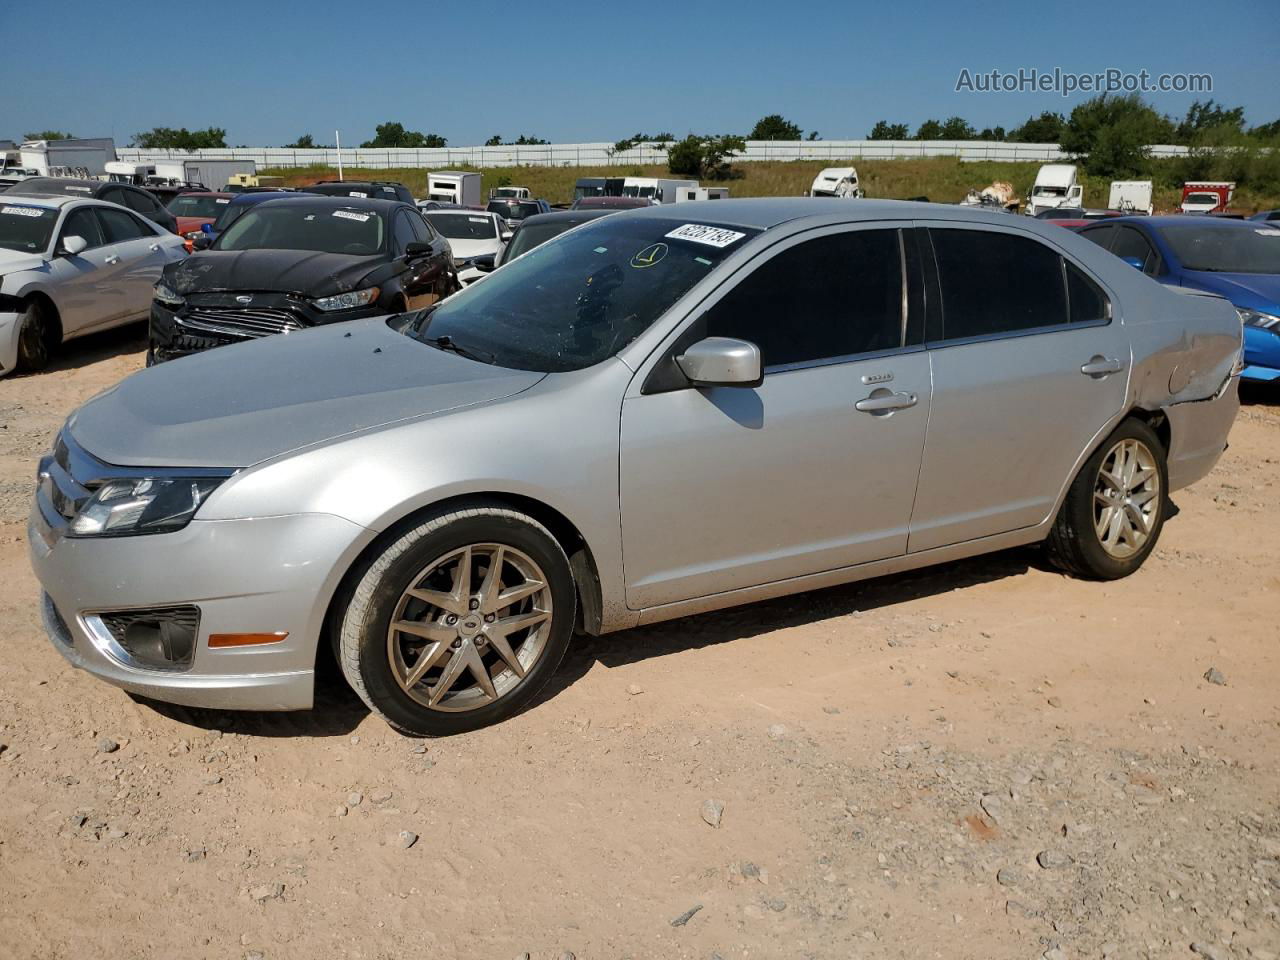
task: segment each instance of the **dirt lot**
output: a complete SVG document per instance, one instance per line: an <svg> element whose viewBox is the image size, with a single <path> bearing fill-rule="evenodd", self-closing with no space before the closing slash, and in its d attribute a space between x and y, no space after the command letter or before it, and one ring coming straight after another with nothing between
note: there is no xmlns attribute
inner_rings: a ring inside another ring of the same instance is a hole
<svg viewBox="0 0 1280 960"><path fill-rule="evenodd" d="M1242 412L1221 465L1203 484L1175 496L1180 511L1142 572L1119 584L1080 583L1044 569L1033 551L1021 551L633 631L577 645L545 701L499 728L427 744L397 737L336 682L327 682L311 715L228 715L143 704L70 668L41 635L23 527L35 462L68 411L143 362L139 330L82 342L49 373L0 382L0 907L0 958L99 958L561 958L1020 958L1276 958L1280 953L1280 482L1280 393L1258 394ZM707 800L724 806L718 827L703 819Z"/></svg>

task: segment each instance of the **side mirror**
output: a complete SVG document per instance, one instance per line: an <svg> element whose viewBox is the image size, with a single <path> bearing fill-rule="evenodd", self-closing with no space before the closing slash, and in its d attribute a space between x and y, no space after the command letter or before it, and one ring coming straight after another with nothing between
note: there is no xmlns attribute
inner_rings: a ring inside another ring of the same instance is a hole
<svg viewBox="0 0 1280 960"><path fill-rule="evenodd" d="M510 230L503 230L501 234L501 239L503 243L509 243L514 235L514 231Z"/></svg>
<svg viewBox="0 0 1280 960"><path fill-rule="evenodd" d="M86 250L88 246L87 242L83 237L73 235L64 238L58 252L68 256L76 256Z"/></svg>
<svg viewBox="0 0 1280 960"><path fill-rule="evenodd" d="M697 387L724 386L754 387L762 384L762 357L758 346L750 342L733 338L717 337L708 337L691 345L685 352L675 358L677 367Z"/></svg>
<svg viewBox="0 0 1280 960"><path fill-rule="evenodd" d="M1144 269L1145 262L1143 258L1135 256L1126 256L1121 259L1131 266L1140 271Z"/></svg>
<svg viewBox="0 0 1280 960"><path fill-rule="evenodd" d="M420 242L411 242L406 245L404 259L408 261L428 256L433 252L432 244Z"/></svg>
<svg viewBox="0 0 1280 960"><path fill-rule="evenodd" d="M481 273L491 273L495 268L495 263L496 259L495 255L490 254L476 257L472 261L472 266Z"/></svg>

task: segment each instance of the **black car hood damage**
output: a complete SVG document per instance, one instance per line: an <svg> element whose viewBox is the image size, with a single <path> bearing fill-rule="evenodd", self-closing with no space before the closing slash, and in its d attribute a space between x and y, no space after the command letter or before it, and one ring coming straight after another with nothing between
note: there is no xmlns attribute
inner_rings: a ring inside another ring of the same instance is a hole
<svg viewBox="0 0 1280 960"><path fill-rule="evenodd" d="M536 384L546 374L491 366L436 349L391 330L384 316L319 327L221 348L142 370L89 401L73 415L68 426L77 443L99 459L118 466L243 467L329 439L407 419L422 417L509 397Z"/></svg>
<svg viewBox="0 0 1280 960"><path fill-rule="evenodd" d="M167 266L164 271L166 284L182 296L221 291L261 291L299 294L309 298L325 296L369 286L405 268L401 261L386 262L386 255L364 256L291 250L258 249L239 251L204 251Z"/></svg>

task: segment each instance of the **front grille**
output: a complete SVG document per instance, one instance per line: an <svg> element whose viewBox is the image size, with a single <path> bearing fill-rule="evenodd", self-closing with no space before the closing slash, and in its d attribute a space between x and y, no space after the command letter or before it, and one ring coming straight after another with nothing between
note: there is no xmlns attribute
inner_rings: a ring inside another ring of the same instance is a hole
<svg viewBox="0 0 1280 960"><path fill-rule="evenodd" d="M190 665L199 628L200 612L198 607L191 605L146 609L137 609L98 613L97 617L115 642L138 664L155 669L182 669Z"/></svg>
<svg viewBox="0 0 1280 960"><path fill-rule="evenodd" d="M303 329L307 326L299 314L292 310L279 308L230 308L203 306L193 307L176 319L181 326L190 330L218 334L255 338L291 332Z"/></svg>

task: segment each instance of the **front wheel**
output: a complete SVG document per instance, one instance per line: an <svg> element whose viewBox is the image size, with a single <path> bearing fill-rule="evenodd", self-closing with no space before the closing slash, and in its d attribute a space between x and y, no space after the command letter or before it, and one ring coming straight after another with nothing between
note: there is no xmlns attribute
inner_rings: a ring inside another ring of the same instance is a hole
<svg viewBox="0 0 1280 960"><path fill-rule="evenodd" d="M1167 470L1166 453L1154 430L1138 419L1126 419L1086 462L1069 489L1046 545L1049 560L1059 567L1078 576L1107 580L1125 577L1137 570L1154 549L1162 529L1166 513Z"/></svg>
<svg viewBox="0 0 1280 960"><path fill-rule="evenodd" d="M18 351L18 368L29 371L40 371L48 366L52 355L51 332L45 311L37 301L30 301L20 320Z"/></svg>
<svg viewBox="0 0 1280 960"><path fill-rule="evenodd" d="M560 664L568 645L575 619L576 592L567 556L545 527L531 517L500 506L483 504L438 515L401 534L370 562L351 592L338 636L339 660L348 682L371 709L404 734L435 736L469 731L504 720L522 709L540 692Z"/></svg>

